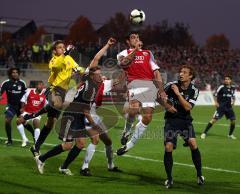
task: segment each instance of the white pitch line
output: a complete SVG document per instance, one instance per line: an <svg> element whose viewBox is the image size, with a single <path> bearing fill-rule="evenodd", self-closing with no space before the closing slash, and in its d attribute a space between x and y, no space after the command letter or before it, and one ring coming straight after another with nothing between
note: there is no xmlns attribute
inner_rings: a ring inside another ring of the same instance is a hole
<svg viewBox="0 0 240 194"><path fill-rule="evenodd" d="M122 157L130 158L143 161L147 161L160 163L164 163L164 161L160 160L159 160L148 158L143 157L139 156L135 156L127 154L123 155ZM240 171L224 169L220 168L215 168L204 166L202 168L207 170L221 172L231 173L236 174L240 174ZM174 162L174 165L183 166L193 168L195 168L194 165L184 163ZM44 145L51 146L56 146L56 144L48 143L44 143ZM13 139L13 141L21 142L23 140L17 139ZM96 151L101 153L105 153L105 151L100 150L96 150ZM6 140L8 138L2 137L0 137L0 139ZM30 143L34 143L32 142L30 141ZM115 152L114 155L116 155Z"/></svg>

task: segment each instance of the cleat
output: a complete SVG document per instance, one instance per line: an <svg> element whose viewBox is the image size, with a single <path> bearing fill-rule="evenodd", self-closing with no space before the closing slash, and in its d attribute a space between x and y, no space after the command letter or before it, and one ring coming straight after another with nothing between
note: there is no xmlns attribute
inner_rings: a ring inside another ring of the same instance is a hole
<svg viewBox="0 0 240 194"><path fill-rule="evenodd" d="M228 138L235 140L238 139L233 135L228 135Z"/></svg>
<svg viewBox="0 0 240 194"><path fill-rule="evenodd" d="M173 180L171 180L167 179L164 184L167 189L171 188L173 185Z"/></svg>
<svg viewBox="0 0 240 194"><path fill-rule="evenodd" d="M197 184L200 185L204 185L205 180L204 176L198 176L197 179Z"/></svg>
<svg viewBox="0 0 240 194"><path fill-rule="evenodd" d="M116 166L112 168L108 168L108 171L113 172L122 172L122 170L121 170Z"/></svg>
<svg viewBox="0 0 240 194"><path fill-rule="evenodd" d="M29 141L27 140L23 140L22 143L21 147L26 147L29 143Z"/></svg>
<svg viewBox="0 0 240 194"><path fill-rule="evenodd" d="M86 176L92 176L92 175L89 168L84 168L86 169L81 169L80 172L81 175Z"/></svg>
<svg viewBox="0 0 240 194"><path fill-rule="evenodd" d="M62 169L60 166L59 168L59 172L62 174L70 176L73 176L73 173L69 170L71 169Z"/></svg>
<svg viewBox="0 0 240 194"><path fill-rule="evenodd" d="M202 138L200 139L205 139L206 137L206 133L202 133L200 137Z"/></svg>
<svg viewBox="0 0 240 194"><path fill-rule="evenodd" d="M35 149L35 146L32 146L30 149L30 150L32 153L34 157L41 155L40 154L40 152Z"/></svg>
<svg viewBox="0 0 240 194"><path fill-rule="evenodd" d="M6 141L5 142L6 147L7 146L11 146L13 143L13 142L8 140Z"/></svg>
<svg viewBox="0 0 240 194"><path fill-rule="evenodd" d="M30 114L25 114L23 117L25 121L26 119L26 121L31 119L35 118L35 117L34 113Z"/></svg>
<svg viewBox="0 0 240 194"><path fill-rule="evenodd" d="M127 146L126 145L122 147L117 150L117 155L120 156L126 153L127 151Z"/></svg>
<svg viewBox="0 0 240 194"><path fill-rule="evenodd" d="M123 132L121 139L121 143L122 145L126 145L127 142L130 135L130 132Z"/></svg>
<svg viewBox="0 0 240 194"><path fill-rule="evenodd" d="M44 167L45 163L42 162L39 158L39 156L36 156L35 159L39 173L42 174L44 173Z"/></svg>

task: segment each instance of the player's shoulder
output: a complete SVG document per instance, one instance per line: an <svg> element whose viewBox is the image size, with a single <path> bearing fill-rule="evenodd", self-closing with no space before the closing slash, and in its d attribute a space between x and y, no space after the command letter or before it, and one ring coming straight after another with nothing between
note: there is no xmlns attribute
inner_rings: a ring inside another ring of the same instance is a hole
<svg viewBox="0 0 240 194"><path fill-rule="evenodd" d="M218 92L226 86L223 84L221 84L217 89L216 91Z"/></svg>
<svg viewBox="0 0 240 194"><path fill-rule="evenodd" d="M128 51L129 50L125 49L123 50L117 54L117 59L119 59L122 55L124 57L128 55Z"/></svg>
<svg viewBox="0 0 240 194"><path fill-rule="evenodd" d="M235 85L231 85L231 89L236 90L237 86Z"/></svg>
<svg viewBox="0 0 240 194"><path fill-rule="evenodd" d="M8 84L10 81L10 79L7 79L3 81L1 85L2 87L4 84Z"/></svg>
<svg viewBox="0 0 240 194"><path fill-rule="evenodd" d="M169 82L164 85L164 89L166 89L172 85L174 84L178 84L178 81L172 81L170 82Z"/></svg>
<svg viewBox="0 0 240 194"><path fill-rule="evenodd" d="M194 93L198 93L199 91L198 87L193 83L191 81L190 88L193 92L194 90Z"/></svg>

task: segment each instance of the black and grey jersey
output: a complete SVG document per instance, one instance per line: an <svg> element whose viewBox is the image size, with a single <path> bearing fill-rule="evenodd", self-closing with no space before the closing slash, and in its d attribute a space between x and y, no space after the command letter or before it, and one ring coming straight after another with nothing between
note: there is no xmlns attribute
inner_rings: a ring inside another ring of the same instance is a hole
<svg viewBox="0 0 240 194"><path fill-rule="evenodd" d="M3 82L1 86L1 96L5 91L7 95L7 100L9 105L15 106L19 106L21 104L20 101L22 97L25 93L26 89L27 89L26 84L23 80L16 80L8 79Z"/></svg>
<svg viewBox="0 0 240 194"><path fill-rule="evenodd" d="M82 83L78 89L76 93L73 101L70 105L66 110L68 113L68 111L71 112L79 113L85 110L90 110L91 106L92 103L95 102L95 98L99 87L100 86L91 80L92 79L87 78Z"/></svg>
<svg viewBox="0 0 240 194"><path fill-rule="evenodd" d="M232 107L232 102L235 98L235 87L231 85L231 86L224 85L220 85L216 91L214 95L216 97L218 104L219 102L219 107L230 108Z"/></svg>
<svg viewBox="0 0 240 194"><path fill-rule="evenodd" d="M165 85L165 91L167 95L169 100L177 111L176 113L171 113L167 111L166 111L165 115L165 119L172 118L177 118L189 120L193 120L192 119L190 112L191 111L186 111L182 105L181 105L179 100L177 96L173 90L172 91L171 87L174 83L178 88L181 94L187 102L188 101L192 106L192 107L194 106L198 97L199 93L199 91L193 83L190 83L189 87L185 90L182 89L180 81L176 81L174 82L170 82Z"/></svg>

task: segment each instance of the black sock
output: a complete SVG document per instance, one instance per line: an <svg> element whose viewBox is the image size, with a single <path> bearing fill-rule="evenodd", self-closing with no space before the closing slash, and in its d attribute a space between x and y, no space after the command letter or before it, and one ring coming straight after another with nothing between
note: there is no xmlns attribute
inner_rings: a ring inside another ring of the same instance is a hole
<svg viewBox="0 0 240 194"><path fill-rule="evenodd" d="M213 124L209 122L204 131L204 132L206 135L209 130L213 125Z"/></svg>
<svg viewBox="0 0 240 194"><path fill-rule="evenodd" d="M70 164L74 159L75 161L75 159L79 154L81 150L82 149L80 149L75 145L70 151L68 154L67 158L66 159L61 167L63 169L67 169Z"/></svg>
<svg viewBox="0 0 240 194"><path fill-rule="evenodd" d="M32 135L34 139L34 130L32 126L33 125L31 125L27 123L23 126L32 134Z"/></svg>
<svg viewBox="0 0 240 194"><path fill-rule="evenodd" d="M63 152L64 151L61 144L58 145L54 147L46 153L42 155L39 156L39 159L43 162L49 158L59 154Z"/></svg>
<svg viewBox="0 0 240 194"><path fill-rule="evenodd" d="M167 174L168 180L172 180L172 173L173 161L172 152L166 152L165 150L164 158L164 162L165 170Z"/></svg>
<svg viewBox="0 0 240 194"><path fill-rule="evenodd" d="M33 115L36 117L37 117L43 114L47 113L50 107L50 105L48 104L45 106Z"/></svg>
<svg viewBox="0 0 240 194"><path fill-rule="evenodd" d="M5 128L7 136L9 142L12 142L12 135L11 131L12 131L11 123L5 122Z"/></svg>
<svg viewBox="0 0 240 194"><path fill-rule="evenodd" d="M44 126L41 131L38 139L36 143L35 144L35 148L38 152L40 148L40 147L44 142L51 130L51 128L49 128L44 125Z"/></svg>
<svg viewBox="0 0 240 194"><path fill-rule="evenodd" d="M229 135L232 135L234 131L235 127L235 122L234 124L232 123L230 124Z"/></svg>
<svg viewBox="0 0 240 194"><path fill-rule="evenodd" d="M194 164L197 171L197 176L202 176L202 170L201 155L199 150L198 148L194 150L191 150L192 156L192 160Z"/></svg>

